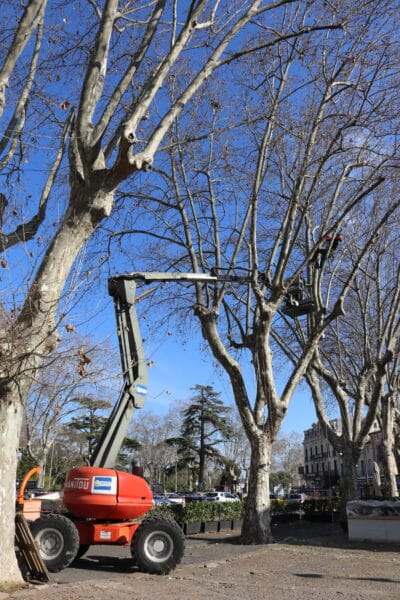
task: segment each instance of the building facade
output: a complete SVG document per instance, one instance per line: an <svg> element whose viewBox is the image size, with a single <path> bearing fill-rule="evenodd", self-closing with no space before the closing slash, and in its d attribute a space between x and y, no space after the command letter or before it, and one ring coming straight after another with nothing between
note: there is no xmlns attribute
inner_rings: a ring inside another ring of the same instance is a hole
<svg viewBox="0 0 400 600"><path fill-rule="evenodd" d="M314 422L309 430L304 431L303 447L304 451L304 466L302 470L302 486L309 494L317 494L322 493L332 495L338 494L340 477L343 469L341 457L329 442L325 426ZM381 446L382 436L376 422L370 432L369 439L362 452L357 467L358 478L357 483L361 496L373 494L374 474L374 462L378 466L382 474L381 453ZM341 434L341 419L333 419L331 424L339 435Z"/></svg>
<svg viewBox="0 0 400 600"><path fill-rule="evenodd" d="M304 431L303 449L304 453L303 486L308 493L318 493L323 490L333 494L338 490L338 486L340 475L342 471L342 462L339 455L329 442L327 437L326 430L318 423L313 423L310 429ZM341 424L339 419L334 419L331 424L340 435Z"/></svg>

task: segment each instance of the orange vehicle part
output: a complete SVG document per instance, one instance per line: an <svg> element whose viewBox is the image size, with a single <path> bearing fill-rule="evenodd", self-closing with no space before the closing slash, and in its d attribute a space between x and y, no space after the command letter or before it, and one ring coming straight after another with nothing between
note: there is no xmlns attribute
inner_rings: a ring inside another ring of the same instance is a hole
<svg viewBox="0 0 400 600"><path fill-rule="evenodd" d="M111 523L98 523L87 521L75 521L75 525L79 533L79 538L80 544L88 545L101 544L112 544L129 546L136 530L139 526L141 522L128 522L130 521Z"/></svg>
<svg viewBox="0 0 400 600"><path fill-rule="evenodd" d="M27 483L32 476L37 473L43 470L40 466L37 466L32 468L27 472L22 481L18 492L16 501L18 505L23 505L25 501L24 494L25 494L25 490Z"/></svg>
<svg viewBox="0 0 400 600"><path fill-rule="evenodd" d="M19 488L17 495L16 501L16 505L17 511L22 512L24 516L28 521L32 521L38 519L41 515L41 511L42 503L40 499L27 499L24 497L27 483L31 477L42 470L42 467L36 466L29 470L23 479Z"/></svg>
<svg viewBox="0 0 400 600"><path fill-rule="evenodd" d="M76 467L70 471L64 484L63 503L72 514L79 517L112 521L118 521L126 519L134 519L143 515L151 509L154 505L152 492L150 487L144 479L135 475L117 470L86 466L88 467Z"/></svg>

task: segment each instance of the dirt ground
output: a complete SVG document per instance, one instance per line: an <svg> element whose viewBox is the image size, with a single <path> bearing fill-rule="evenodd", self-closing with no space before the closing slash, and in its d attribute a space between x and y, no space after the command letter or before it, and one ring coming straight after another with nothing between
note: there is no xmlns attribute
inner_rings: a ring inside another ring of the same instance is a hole
<svg viewBox="0 0 400 600"><path fill-rule="evenodd" d="M231 600L312 600L389 600L400 599L400 544L392 545L349 542L347 536L337 524L296 521L274 526L275 543L268 546L241 546L238 542L238 532L201 534L187 538L185 556L181 565L167 576L151 576L136 571L130 564L128 548L91 548L86 556L64 571L51 575L51 583L43 585L33 584L12 593L0 593L0 600L163 600L170 599L213 600L227 598Z"/></svg>

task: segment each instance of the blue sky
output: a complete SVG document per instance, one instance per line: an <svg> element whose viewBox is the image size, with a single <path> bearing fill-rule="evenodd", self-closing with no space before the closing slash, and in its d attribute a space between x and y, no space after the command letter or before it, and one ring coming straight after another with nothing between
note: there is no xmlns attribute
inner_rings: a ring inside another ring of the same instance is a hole
<svg viewBox="0 0 400 600"><path fill-rule="evenodd" d="M228 380L214 365L212 360L207 357L206 353L199 350L197 340L193 340L192 347L183 347L173 339L169 339L151 356L155 366L149 369L149 394L147 407L154 412L167 410L171 402L175 400L184 400L192 395L190 389L197 384L212 385L216 391L220 392L221 398L227 404L232 404L232 394ZM288 433L295 431L301 433L316 421L314 406L305 386L301 386L293 398L282 426L281 431Z"/></svg>
<svg viewBox="0 0 400 600"><path fill-rule="evenodd" d="M232 405L234 402L229 381L222 368L218 368L209 350L205 349L200 334L195 327L182 338L171 323L156 329L151 323L151 312L146 311L146 321L142 320L139 313L146 360L154 365L148 368L148 393L145 409L155 414L163 415L178 401L186 401L192 394L191 390L196 384L211 385L220 395L225 404ZM108 296L106 279L102 277L103 281L98 281L97 292L97 300L91 302L89 309L87 300L81 308L80 317L78 305L76 316L70 315L79 332L83 335L88 335L93 340L107 340L106 344L112 346L117 365L119 365L119 352L117 340L115 316L112 299ZM294 396L280 430L288 434L294 432L301 433L317 420L313 404L306 385L302 384ZM92 289L91 298L96 297L96 292ZM277 386L279 389L280 382L278 374ZM118 395L118 388L116 388L115 402ZM122 376L120 381L122 386Z"/></svg>
<svg viewBox="0 0 400 600"><path fill-rule="evenodd" d="M150 412L164 414L176 401L189 399L192 394L191 388L197 384L210 385L219 393L222 400L228 405L234 403L228 378L223 372L221 368L217 368L210 352L200 349L200 335L194 335L183 344L173 332L170 336L166 335L161 341L149 340L145 345L146 357L155 364L148 369L148 396L146 407ZM297 432L301 433L317 420L311 398L305 386L301 386L293 398L282 426L281 431L286 433Z"/></svg>

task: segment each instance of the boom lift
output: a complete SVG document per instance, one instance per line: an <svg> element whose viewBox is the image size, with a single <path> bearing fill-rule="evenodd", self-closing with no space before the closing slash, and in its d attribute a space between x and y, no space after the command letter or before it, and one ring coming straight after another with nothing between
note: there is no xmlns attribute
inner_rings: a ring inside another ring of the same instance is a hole
<svg viewBox="0 0 400 600"><path fill-rule="evenodd" d="M44 515L30 523L32 534L39 547L40 554L49 571L61 570L83 555L92 544L130 545L133 558L140 569L150 573L167 573L181 561L184 549L184 538L181 529L175 521L161 516L151 516L138 522L154 505L151 489L145 480L141 477L114 469L118 453L125 437L134 411L144 406L147 390L147 372L135 304L136 282L147 284L161 282L211 283L217 281L243 283L251 283L250 275L223 274L137 272L109 278L108 289L114 300L118 336L124 380L121 395L114 407L88 466L80 466L72 469L67 475L63 491L63 502L67 510L67 514L52 513Z"/></svg>
<svg viewBox="0 0 400 600"><path fill-rule="evenodd" d="M130 545L133 559L140 569L149 573L167 573L180 562L184 551L184 537L181 529L175 521L158 515L145 518L141 522L137 520L153 508L154 502L150 487L143 478L113 468L134 411L144 406L147 389L147 374L135 304L136 278L122 276L109 279L109 292L114 300L117 328L124 378L122 392L108 420L102 435L90 461L90 466L77 467L68 472L63 491L63 503L69 513L64 514L52 513L44 515L30 523L32 534L38 545L40 554L49 571L58 571L68 566L73 560L82 556L93 544Z"/></svg>

